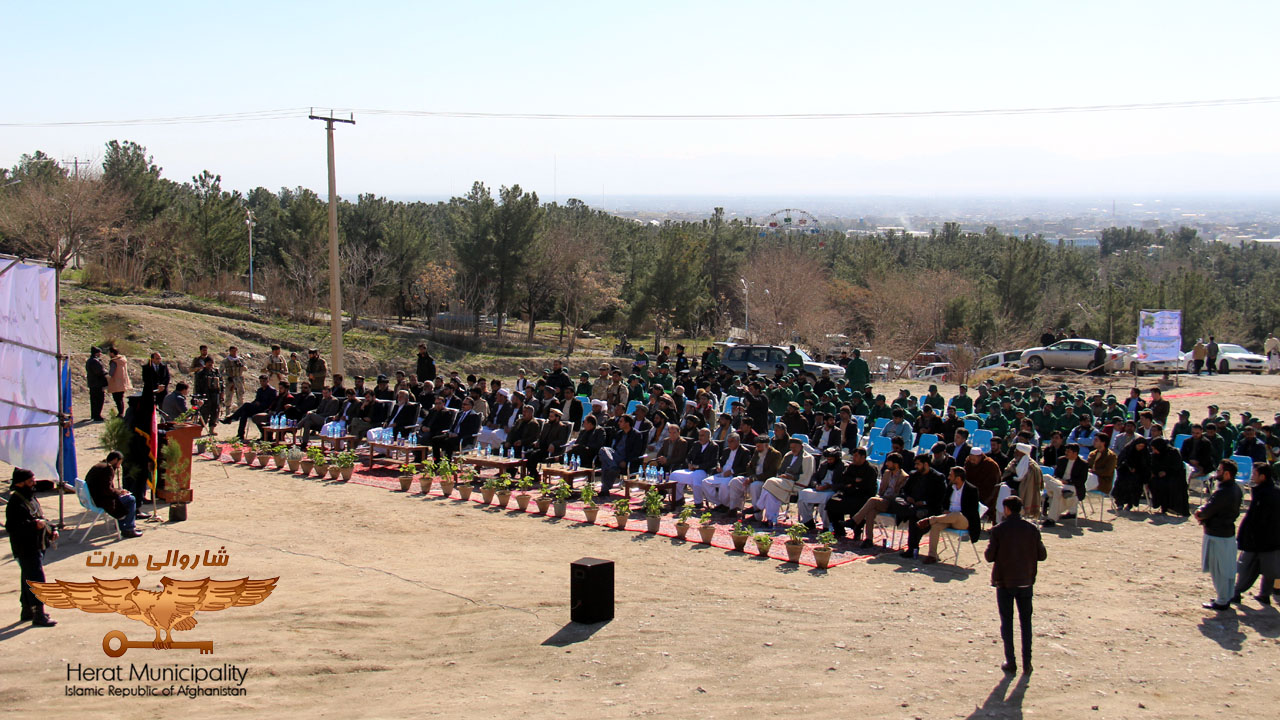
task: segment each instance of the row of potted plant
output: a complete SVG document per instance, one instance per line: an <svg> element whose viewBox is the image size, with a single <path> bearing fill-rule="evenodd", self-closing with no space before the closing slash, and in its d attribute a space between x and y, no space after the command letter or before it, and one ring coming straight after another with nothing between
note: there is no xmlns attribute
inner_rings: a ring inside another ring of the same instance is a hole
<svg viewBox="0 0 1280 720"><path fill-rule="evenodd" d="M277 445L265 442L249 443L237 440L225 443L227 453L235 464L242 460L251 465L256 462L259 467L266 468L269 461L274 460L277 469L294 473L301 471L306 477L314 471L317 477L328 476L333 479L351 480L357 458L355 452L345 451L329 453L318 447L304 449L297 446ZM211 438L201 438L196 441L196 449L200 454L211 453L215 460L219 459L223 444Z"/></svg>

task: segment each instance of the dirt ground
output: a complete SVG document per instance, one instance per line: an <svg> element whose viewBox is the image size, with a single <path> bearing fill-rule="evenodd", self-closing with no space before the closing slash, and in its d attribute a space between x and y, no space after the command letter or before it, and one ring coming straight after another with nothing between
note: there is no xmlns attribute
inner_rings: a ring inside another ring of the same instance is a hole
<svg viewBox="0 0 1280 720"><path fill-rule="evenodd" d="M216 652L133 650L116 660L101 652L102 634L118 628L136 640L150 638L150 630L123 617L53 609L58 627L44 630L17 623L18 570L6 551L0 563L0 625L0 712L168 717L188 707L215 717L311 716L316 717L731 717L816 711L816 715L908 718L1023 717L1178 718L1257 715L1273 712L1280 641L1280 612L1252 601L1223 615L1201 610L1211 585L1200 571L1201 530L1194 522L1138 514L1046 530L1048 553L1036 587L1035 674L1009 679L1002 672L994 594L986 567L965 547L960 566L924 566L891 554L824 572L749 558L706 546L546 519L495 515L471 504L352 485L324 485L276 473L196 461L189 521L143 525L145 537L115 544L98 527L85 545L65 537L46 559L48 577L72 581L139 575L142 588L157 588L161 577L280 578L276 591L261 605L197 614L199 626L175 639L214 640ZM248 671L244 697L201 697L198 706L174 706L175 698L66 697L68 682L68 665L235 665ZM1199 419L1208 403L1269 415L1280 406L1280 377L1186 378L1171 394L1212 392L1171 402ZM587 555L617 562L617 616L600 627L569 624L569 563ZM228 567L213 571L94 569L84 564L93 549L164 557L169 549L199 553L221 549L230 555ZM94 425L78 431L80 467L100 457ZM57 515L57 498L46 497L46 514ZM75 498L68 495L68 519L74 523Z"/></svg>

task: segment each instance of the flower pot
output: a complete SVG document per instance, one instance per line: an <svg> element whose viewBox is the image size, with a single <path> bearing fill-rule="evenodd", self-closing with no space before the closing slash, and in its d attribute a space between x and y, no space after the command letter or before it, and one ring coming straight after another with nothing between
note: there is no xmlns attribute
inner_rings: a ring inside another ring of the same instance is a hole
<svg viewBox="0 0 1280 720"><path fill-rule="evenodd" d="M661 525L661 516L646 516L646 521L647 525L646 530L649 533L657 533Z"/></svg>
<svg viewBox="0 0 1280 720"><path fill-rule="evenodd" d="M704 543L710 544L716 532L716 527L709 525L702 525L698 527L701 540Z"/></svg>
<svg viewBox="0 0 1280 720"><path fill-rule="evenodd" d="M419 478L420 493L424 495L429 494L434 481L434 477L429 475L424 475Z"/></svg>
<svg viewBox="0 0 1280 720"><path fill-rule="evenodd" d="M622 530L626 528L627 523L628 519L628 515L615 515L615 520L617 529Z"/></svg>
<svg viewBox="0 0 1280 720"><path fill-rule="evenodd" d="M752 537L748 534L731 534L734 550L740 552L744 552L745 544Z"/></svg>
<svg viewBox="0 0 1280 720"><path fill-rule="evenodd" d="M591 506L589 507L585 507L583 511L586 517L586 522L589 524L595 524L599 510L599 506Z"/></svg>
<svg viewBox="0 0 1280 720"><path fill-rule="evenodd" d="M412 484L414 478L413 475L399 475L399 480L402 492L408 492Z"/></svg>
<svg viewBox="0 0 1280 720"><path fill-rule="evenodd" d="M760 556L767 557L773 541L772 539L763 541L757 540L755 543Z"/></svg>
<svg viewBox="0 0 1280 720"><path fill-rule="evenodd" d="M440 487L444 497L449 497L452 493L455 486L455 481L449 478L445 478L440 481Z"/></svg>
<svg viewBox="0 0 1280 720"><path fill-rule="evenodd" d="M301 465L301 460L293 459L295 460L287 460L289 470L296 473L299 469Z"/></svg>
<svg viewBox="0 0 1280 720"><path fill-rule="evenodd" d="M508 507L509 505L512 493L509 491L501 491L496 493L499 507L504 509Z"/></svg>
<svg viewBox="0 0 1280 720"><path fill-rule="evenodd" d="M350 480L353 474L354 470L354 466L348 466L340 469L340 473L341 477L344 482Z"/></svg>
<svg viewBox="0 0 1280 720"><path fill-rule="evenodd" d="M545 515L552 502L550 498L539 497L535 500L538 508L538 512Z"/></svg>
<svg viewBox="0 0 1280 720"><path fill-rule="evenodd" d="M565 516L567 509L567 501L553 501L553 515L557 518L562 518Z"/></svg>
<svg viewBox="0 0 1280 720"><path fill-rule="evenodd" d="M314 469L316 477L322 479L326 476L329 470L329 465L321 465L317 464Z"/></svg>
<svg viewBox="0 0 1280 720"><path fill-rule="evenodd" d="M813 549L813 552L817 568L822 569L829 568L828 567L833 550L829 547L821 547Z"/></svg>
<svg viewBox="0 0 1280 720"><path fill-rule="evenodd" d="M527 511L528 506L531 499L529 495L525 494L516 495L516 501L518 508L522 511Z"/></svg>
<svg viewBox="0 0 1280 720"><path fill-rule="evenodd" d="M228 452L230 457L233 463L238 463L242 460L243 452L239 450L232 450Z"/></svg>
<svg viewBox="0 0 1280 720"><path fill-rule="evenodd" d="M788 540L785 544L788 556L788 562L794 563L798 563L804 550L805 546L804 542L794 543Z"/></svg>
<svg viewBox="0 0 1280 720"><path fill-rule="evenodd" d="M243 453L243 457L246 463L252 465L255 461L257 456L255 452L249 452L247 451Z"/></svg>
<svg viewBox="0 0 1280 720"><path fill-rule="evenodd" d="M275 465L278 469L285 469L287 460L284 453L279 453L281 454L274 455L273 458Z"/></svg>
<svg viewBox="0 0 1280 720"><path fill-rule="evenodd" d="M299 463L300 468L304 477L310 474L314 466L314 462L308 459L306 460L300 460Z"/></svg>
<svg viewBox="0 0 1280 720"><path fill-rule="evenodd" d="M469 483L464 483L457 486L459 497L462 500L469 500L473 491L473 487Z"/></svg>
<svg viewBox="0 0 1280 720"><path fill-rule="evenodd" d="M269 462L273 456L265 455L258 455L257 460L259 467L263 468L267 467Z"/></svg>
<svg viewBox="0 0 1280 720"><path fill-rule="evenodd" d="M676 538L680 540L686 540L686 536L689 529L691 527L688 523L678 522L676 525Z"/></svg>
<svg viewBox="0 0 1280 720"><path fill-rule="evenodd" d="M496 491L492 488L482 488L482 496L483 504L487 505L491 504Z"/></svg>

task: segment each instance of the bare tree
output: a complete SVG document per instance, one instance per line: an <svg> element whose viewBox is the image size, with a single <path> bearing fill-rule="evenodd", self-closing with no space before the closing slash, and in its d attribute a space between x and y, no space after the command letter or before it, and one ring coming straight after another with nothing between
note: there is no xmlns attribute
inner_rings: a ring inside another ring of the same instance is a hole
<svg viewBox="0 0 1280 720"><path fill-rule="evenodd" d="M341 249L341 264L343 304L351 316L351 328L358 327L359 317L363 316L377 288L385 284L390 275L385 253L380 249L366 250L345 244Z"/></svg>
<svg viewBox="0 0 1280 720"><path fill-rule="evenodd" d="M0 207L0 230L11 237L24 254L47 261L57 267L66 267L74 260L94 251L124 225L128 204L125 197L102 182L99 173L84 171L77 176L48 178L42 181L24 182L8 193Z"/></svg>

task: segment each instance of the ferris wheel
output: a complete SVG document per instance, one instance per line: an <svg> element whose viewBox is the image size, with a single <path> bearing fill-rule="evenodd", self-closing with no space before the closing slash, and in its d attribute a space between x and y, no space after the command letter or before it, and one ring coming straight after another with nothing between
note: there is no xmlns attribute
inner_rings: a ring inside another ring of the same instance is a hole
<svg viewBox="0 0 1280 720"><path fill-rule="evenodd" d="M819 234L821 230L819 221L811 213L800 209L786 208L773 213L763 218L760 224L762 235L770 232Z"/></svg>

